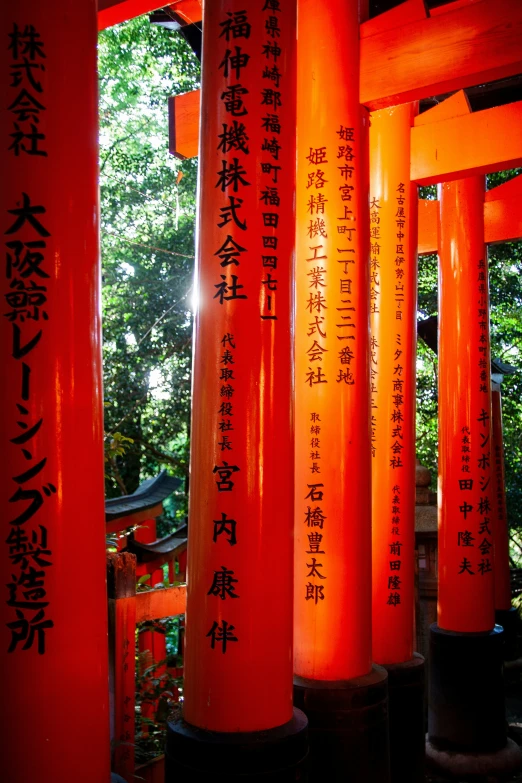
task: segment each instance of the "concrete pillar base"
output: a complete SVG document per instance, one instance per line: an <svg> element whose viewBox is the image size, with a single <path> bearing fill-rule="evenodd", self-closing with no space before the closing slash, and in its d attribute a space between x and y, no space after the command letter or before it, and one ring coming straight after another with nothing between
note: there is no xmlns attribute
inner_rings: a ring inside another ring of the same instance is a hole
<svg viewBox="0 0 522 783"><path fill-rule="evenodd" d="M426 755L428 768L445 779L461 781L473 781L473 783L491 783L511 778L522 766L522 751L516 743L508 739L504 747L497 751L490 753L462 753L438 750L428 739L426 746Z"/></svg>
<svg viewBox="0 0 522 783"><path fill-rule="evenodd" d="M512 660L504 661L504 680L506 693L515 689L519 689L522 685L522 657Z"/></svg>
<svg viewBox="0 0 522 783"><path fill-rule="evenodd" d="M446 631L433 624L430 629L429 686L429 710L427 752L427 766L447 779L462 781L496 781L508 778L522 767L522 750L512 741L507 739L503 674L503 629L497 624L490 633L461 633Z"/></svg>
<svg viewBox="0 0 522 783"><path fill-rule="evenodd" d="M496 610L495 615L495 622L504 628L504 661L510 661L516 660L520 654L519 634L522 633L522 623L518 611L514 606L507 610Z"/></svg>
<svg viewBox="0 0 522 783"><path fill-rule="evenodd" d="M294 709L293 719L286 724L266 731L242 733L229 733L209 731L192 726L180 718L168 724L165 760L165 783L191 783L206 780L216 783L294 783L307 783L308 741L308 721L300 710Z"/></svg>
<svg viewBox="0 0 522 783"><path fill-rule="evenodd" d="M498 625L489 633L460 633L444 630L434 623L430 629L428 732L430 743L439 750L460 753L494 753L505 747L507 736L503 674L503 629Z"/></svg>
<svg viewBox="0 0 522 783"><path fill-rule="evenodd" d="M384 668L374 665L368 675L345 681L318 681L294 677L294 703L305 712L309 721L310 758L310 783L386 783L390 783L388 724L388 675Z"/></svg>
<svg viewBox="0 0 522 783"><path fill-rule="evenodd" d="M391 778L392 783L425 783L425 733L424 700L425 660L420 654L415 653L411 660L397 664L382 664L388 673L390 756Z"/></svg>

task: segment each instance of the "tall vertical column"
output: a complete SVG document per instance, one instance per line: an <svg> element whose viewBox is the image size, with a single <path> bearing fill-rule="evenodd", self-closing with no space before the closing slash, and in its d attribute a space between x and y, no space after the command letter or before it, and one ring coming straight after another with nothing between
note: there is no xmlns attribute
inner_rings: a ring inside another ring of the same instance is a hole
<svg viewBox="0 0 522 783"><path fill-rule="evenodd" d="M300 0L298 14L298 57L296 227L296 330L295 563L295 703L306 711L310 722L312 779L338 780L350 770L357 770L352 780L387 780L386 672L371 667L371 488L368 367L369 351L368 162L368 114L359 104L359 24L357 0ZM366 708L376 702L370 729ZM368 746L381 744L379 753L368 753ZM372 739L360 742L361 730Z"/></svg>
<svg viewBox="0 0 522 783"><path fill-rule="evenodd" d="M494 552L494 602L495 610L507 611L511 610L511 594L509 552L509 534L506 505L504 455L501 388L500 383L492 382L492 500L494 524L493 532Z"/></svg>
<svg viewBox="0 0 522 783"><path fill-rule="evenodd" d="M2 7L0 30L1 165L0 212L2 242L0 344L2 374L0 428L0 491L2 602L0 629L1 692L6 718L2 725L3 744L10 750L2 760L2 777L14 783L68 779L71 775L82 783L109 780L108 663L101 364L100 301L100 269L98 245L96 15L96 0L57 0L44 4L35 0L21 0ZM96 748L96 753L85 753L85 747Z"/></svg>
<svg viewBox="0 0 522 783"><path fill-rule="evenodd" d="M520 630L520 621L517 608L511 606L511 589L509 547L509 531L506 502L502 408L501 385L502 374L492 377L492 505L494 560L494 601L496 622L503 627L505 632L504 647L504 660L515 660L519 653L518 637Z"/></svg>
<svg viewBox="0 0 522 783"><path fill-rule="evenodd" d="M372 640L373 660L387 668L389 679L391 779L401 783L424 780L424 659L414 652L415 491L416 307L417 272L418 199L417 186L410 181L410 135L417 104L404 104L372 113L370 119L370 311L371 331L370 354L372 486Z"/></svg>
<svg viewBox="0 0 522 783"><path fill-rule="evenodd" d="M440 190L439 389L439 552L438 623L431 626L430 647L430 692L428 757L432 764L443 769L467 774L505 771L515 768L520 763L520 751L506 737L502 672L502 628L495 625L494 607L492 507L491 469L493 460L491 410L488 276L487 258L484 242L484 177L476 177L443 184Z"/></svg>
<svg viewBox="0 0 522 783"><path fill-rule="evenodd" d="M285 766L288 776L274 779L292 781L306 751L306 718L292 707L293 488L292 309L294 269L295 101L296 0L257 0L246 5L241 0L221 0L205 5L204 20L197 269L198 308L195 327L184 720L170 726L167 747L167 780L192 780L196 769L220 780L256 780ZM267 655L271 666L267 682Z"/></svg>

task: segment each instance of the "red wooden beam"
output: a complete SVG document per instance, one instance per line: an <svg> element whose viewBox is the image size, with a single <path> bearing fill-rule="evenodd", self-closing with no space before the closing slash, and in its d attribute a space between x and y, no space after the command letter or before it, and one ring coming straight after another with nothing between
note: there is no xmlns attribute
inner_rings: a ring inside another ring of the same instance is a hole
<svg viewBox="0 0 522 783"><path fill-rule="evenodd" d="M437 253L439 245L439 204L438 200L431 200L419 199L418 221L418 255L424 255Z"/></svg>
<svg viewBox="0 0 522 783"><path fill-rule="evenodd" d="M169 98L168 106L169 112L169 152L181 160L198 156L199 138L200 91L197 90Z"/></svg>
<svg viewBox="0 0 522 783"><path fill-rule="evenodd" d="M127 780L131 780L134 774L135 710L135 640L136 618L136 557L128 552L107 555L107 576L109 603L109 651L111 676L111 689L113 693L114 727L114 744L112 769Z"/></svg>
<svg viewBox="0 0 522 783"><path fill-rule="evenodd" d="M360 87L361 103L372 109L403 103L522 73L522 2L518 0L459 0L432 13L430 18L422 18L422 4L416 0L410 0L400 6L360 25L361 76ZM194 110L188 115L175 113L173 136L181 140L191 154L181 153L184 157L196 156L198 147L199 97L192 96ZM436 108L419 116L416 127L435 120L432 111L440 110ZM396 27L399 8L403 16L401 27ZM458 99L462 107L466 99L462 94Z"/></svg>
<svg viewBox="0 0 522 783"><path fill-rule="evenodd" d="M522 174L505 183L485 193L484 210L484 237L486 245L522 239ZM429 200L419 199L418 254L423 255L437 253L439 245L439 202L435 200Z"/></svg>
<svg viewBox="0 0 522 783"><path fill-rule="evenodd" d="M516 168L522 165L522 101L412 128L411 135L411 179L422 185L428 185L506 169Z"/></svg>
<svg viewBox="0 0 522 783"><path fill-rule="evenodd" d="M472 111L467 97L464 91L460 90L445 100L437 104L428 110L416 116L413 123L414 127L423 126L435 122L440 122L447 119L468 114Z"/></svg>
<svg viewBox="0 0 522 783"><path fill-rule="evenodd" d="M153 11L165 6L166 4L160 0L99 0L98 11L98 29L102 30L114 25Z"/></svg>
<svg viewBox="0 0 522 783"><path fill-rule="evenodd" d="M407 0L386 13L382 13L360 25L360 38L365 38L397 28L401 27L412 22L426 19L428 16L428 12L425 0Z"/></svg>
<svg viewBox="0 0 522 783"><path fill-rule="evenodd" d="M173 616L185 613L186 603L186 584L168 588L161 588L136 594L136 623Z"/></svg>
<svg viewBox="0 0 522 783"><path fill-rule="evenodd" d="M486 193L484 208L485 232L485 242L489 244L522 239L522 174L513 179L491 190Z"/></svg>
<svg viewBox="0 0 522 783"><path fill-rule="evenodd" d="M371 20L361 25L361 73L360 90L361 102L369 108L374 109L420 99L522 73L522 3L518 0L475 0L464 5L459 2L443 7L438 14L366 37L364 27L375 22ZM385 25L387 16L397 12L393 9L381 15L380 25Z"/></svg>
<svg viewBox="0 0 522 783"><path fill-rule="evenodd" d="M158 0L99 0L98 9L98 30L103 29L164 7L170 7L174 13L188 24L202 20L201 0L176 0L170 3Z"/></svg>
<svg viewBox="0 0 522 783"><path fill-rule="evenodd" d="M112 520L106 523L105 533L116 533L140 524L151 518L156 518L163 513L163 506L161 502L155 506L151 508Z"/></svg>

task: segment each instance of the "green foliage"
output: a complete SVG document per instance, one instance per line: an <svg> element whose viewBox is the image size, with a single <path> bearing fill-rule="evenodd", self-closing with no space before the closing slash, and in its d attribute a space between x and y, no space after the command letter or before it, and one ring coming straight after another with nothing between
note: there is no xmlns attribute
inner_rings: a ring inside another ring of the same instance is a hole
<svg viewBox="0 0 522 783"><path fill-rule="evenodd" d="M197 161L176 161L168 152L168 97L199 87L200 65L182 37L161 27L151 25L145 16L102 32L99 40L101 227L103 278L104 374L107 440L119 446L110 453L113 480L107 482L107 495L133 492L141 481L167 466L174 475L187 476L190 398L192 317L190 305L194 260L195 197Z"/></svg>

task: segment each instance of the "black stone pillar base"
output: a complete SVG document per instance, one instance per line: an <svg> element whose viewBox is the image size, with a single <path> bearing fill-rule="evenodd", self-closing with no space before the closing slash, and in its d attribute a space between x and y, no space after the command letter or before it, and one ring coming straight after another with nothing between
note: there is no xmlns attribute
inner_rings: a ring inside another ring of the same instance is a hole
<svg viewBox="0 0 522 783"><path fill-rule="evenodd" d="M407 662L396 664L382 664L388 673L390 756L391 778L392 783L425 783L425 728L424 703L425 659L419 654L414 652L414 657Z"/></svg>
<svg viewBox="0 0 522 783"><path fill-rule="evenodd" d="M388 698L387 688L388 676L385 669L374 665L368 675L345 681L318 681L294 677L294 704L305 712L309 721L310 761L310 783L389 783Z"/></svg>
<svg viewBox="0 0 522 783"><path fill-rule="evenodd" d="M426 752L429 769L446 780L463 781L471 781L475 783L492 783L490 781L511 780L513 775L520 769L522 761L522 753L520 748L513 740L508 739L504 747L493 753L460 753L448 751L442 751L433 746L428 739L426 745Z"/></svg>
<svg viewBox="0 0 522 783"><path fill-rule="evenodd" d="M504 661L510 661L516 660L520 655L519 635L521 632L521 620L517 609L512 607L508 610L496 610L495 615L495 623L503 627L504 631Z"/></svg>
<svg viewBox="0 0 522 783"><path fill-rule="evenodd" d="M208 780L214 783L267 783L307 783L308 739L308 721L300 710L294 709L293 719L286 724L269 730L245 733L228 733L203 730L189 724L180 718L168 724L165 759L165 783L197 783Z"/></svg>
<svg viewBox="0 0 522 783"><path fill-rule="evenodd" d="M461 633L446 631L433 624L430 629L428 740L426 748L428 766L451 779L464 780L483 780L507 777L522 766L522 753L516 745L507 740L507 726L505 716L503 672L503 629L497 624L490 633Z"/></svg>

